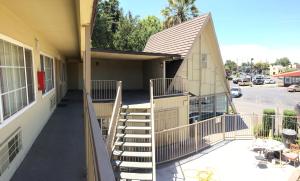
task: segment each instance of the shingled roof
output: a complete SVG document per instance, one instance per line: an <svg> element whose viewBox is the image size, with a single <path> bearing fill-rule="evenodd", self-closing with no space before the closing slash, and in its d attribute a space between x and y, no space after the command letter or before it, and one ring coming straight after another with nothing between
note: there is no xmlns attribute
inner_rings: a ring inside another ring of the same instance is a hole
<svg viewBox="0 0 300 181"><path fill-rule="evenodd" d="M185 57L192 46L195 39L201 29L208 18L209 18L210 14L209 13L200 16L193 19L177 25L162 31L155 34L150 37L145 47L144 52L162 53L175 54L179 54L183 57Z"/></svg>

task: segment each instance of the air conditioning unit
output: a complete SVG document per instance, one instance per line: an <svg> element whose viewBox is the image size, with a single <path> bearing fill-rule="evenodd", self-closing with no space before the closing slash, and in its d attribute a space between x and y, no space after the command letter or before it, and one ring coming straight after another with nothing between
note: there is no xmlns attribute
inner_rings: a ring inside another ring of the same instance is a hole
<svg viewBox="0 0 300 181"><path fill-rule="evenodd" d="M0 144L0 176L1 176L13 161L18 154L22 148L22 140L21 129L20 127L17 129L7 138Z"/></svg>

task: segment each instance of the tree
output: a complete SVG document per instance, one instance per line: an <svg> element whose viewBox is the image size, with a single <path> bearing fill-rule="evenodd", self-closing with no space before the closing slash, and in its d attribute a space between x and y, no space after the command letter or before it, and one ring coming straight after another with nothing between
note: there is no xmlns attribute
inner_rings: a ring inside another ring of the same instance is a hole
<svg viewBox="0 0 300 181"><path fill-rule="evenodd" d="M97 13L96 15L94 29L92 35L92 45L94 48L113 49L114 49L113 42L113 35L118 29L118 25L121 17L123 13L121 9L119 7L119 1L117 0L110 0L106 1L102 1L98 3L97 9Z"/></svg>
<svg viewBox="0 0 300 181"><path fill-rule="evenodd" d="M274 64L275 65L283 65L281 66L286 67L291 64L290 60L286 57L282 57L284 58L277 59Z"/></svg>
<svg viewBox="0 0 300 181"><path fill-rule="evenodd" d="M131 12L128 12L128 14L124 16L122 16L119 23L118 30L113 36L113 44L116 50L135 50L135 46L134 45L136 40L133 34L137 26L138 18L139 17L136 17L132 16Z"/></svg>
<svg viewBox="0 0 300 181"><path fill-rule="evenodd" d="M237 70L237 65L234 61L228 60L226 60L225 65L225 71L226 69L228 73L232 74L232 72Z"/></svg>
<svg viewBox="0 0 300 181"><path fill-rule="evenodd" d="M142 51L151 35L161 31L162 29L162 24L158 18L154 16L149 16L139 21L135 30L133 33L133 37L135 37L135 41L134 50L138 51Z"/></svg>
<svg viewBox="0 0 300 181"><path fill-rule="evenodd" d="M141 19L137 16L133 16L129 11L125 16L122 10L119 6L119 1L117 0L99 1L95 22L94 29L92 36L92 46L95 48L107 49L118 50L125 50L142 51L144 48L146 43L150 36L162 30L162 24L158 18L154 16L150 16L143 19Z"/></svg>
<svg viewBox="0 0 300 181"><path fill-rule="evenodd" d="M254 68L256 72L260 74L264 72L262 71L265 71L269 69L269 63L265 62L256 62L258 63L254 64Z"/></svg>
<svg viewBox="0 0 300 181"><path fill-rule="evenodd" d="M190 19L199 15L199 12L196 6L195 5L195 1L197 0L168 0L169 5L163 9L161 11L162 16L163 15L165 19L164 24L164 28L168 28L186 21Z"/></svg>

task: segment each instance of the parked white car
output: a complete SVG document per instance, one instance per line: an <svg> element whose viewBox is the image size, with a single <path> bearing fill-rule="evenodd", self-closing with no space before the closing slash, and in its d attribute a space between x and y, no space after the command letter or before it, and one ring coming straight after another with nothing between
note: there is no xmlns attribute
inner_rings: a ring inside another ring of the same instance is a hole
<svg viewBox="0 0 300 181"><path fill-rule="evenodd" d="M296 92L300 91L300 86L298 85L291 85L287 88L288 92Z"/></svg>
<svg viewBox="0 0 300 181"><path fill-rule="evenodd" d="M242 95L242 93L241 88L237 87L233 87L232 89L231 87L231 96L235 98L237 97L241 97Z"/></svg>
<svg viewBox="0 0 300 181"><path fill-rule="evenodd" d="M275 84L276 82L276 81L270 78L265 78L264 83L267 84Z"/></svg>

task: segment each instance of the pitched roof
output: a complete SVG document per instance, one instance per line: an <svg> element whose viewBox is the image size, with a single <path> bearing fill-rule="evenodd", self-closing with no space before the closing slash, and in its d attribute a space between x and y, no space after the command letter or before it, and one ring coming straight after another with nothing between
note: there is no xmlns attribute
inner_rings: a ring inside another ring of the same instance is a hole
<svg viewBox="0 0 300 181"><path fill-rule="evenodd" d="M151 36L147 42L144 51L147 52L165 53L172 54L179 54L184 57L185 57L188 52L192 46L195 39L207 19L210 15L209 13L208 13L195 18L167 29L157 33Z"/></svg>

